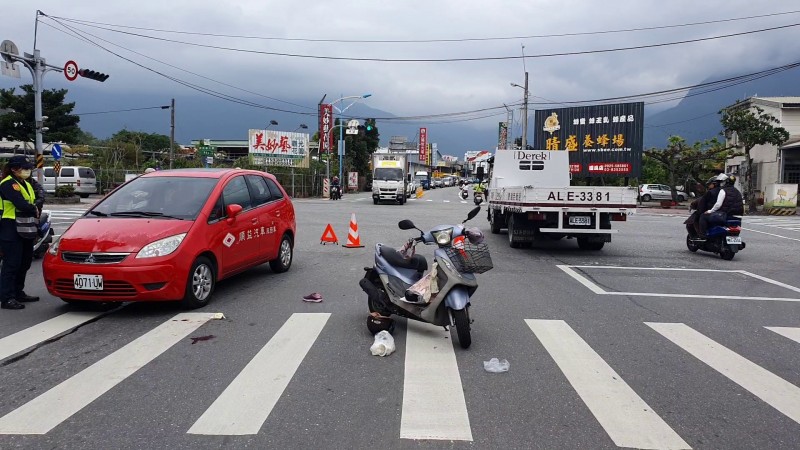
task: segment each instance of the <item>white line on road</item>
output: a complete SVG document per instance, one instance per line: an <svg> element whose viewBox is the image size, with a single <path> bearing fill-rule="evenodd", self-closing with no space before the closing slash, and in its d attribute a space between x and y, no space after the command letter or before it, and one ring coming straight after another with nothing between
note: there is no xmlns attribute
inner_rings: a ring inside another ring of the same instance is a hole
<svg viewBox="0 0 800 450"><path fill-rule="evenodd" d="M796 238L793 238L766 232L751 229L742 227L743 230L751 231L754 232L768 235L781 238L800 242L800 239Z"/></svg>
<svg viewBox="0 0 800 450"><path fill-rule="evenodd" d="M75 375L6 415L0 419L0 434L45 434L121 382L211 319L218 317L215 313L181 313Z"/></svg>
<svg viewBox="0 0 800 450"><path fill-rule="evenodd" d="M458 367L449 332L437 326L412 321L408 321L401 426L401 438L410 439L426 439L472 441L472 434Z"/></svg>
<svg viewBox="0 0 800 450"><path fill-rule="evenodd" d="M596 294L606 294L608 293L585 277L579 274L575 271L569 266L563 265L557 265L557 267L579 282L586 287ZM571 267L577 267L576 265Z"/></svg>
<svg viewBox="0 0 800 450"><path fill-rule="evenodd" d="M621 296L633 296L656 297L683 298L713 299L734 300L776 301L800 302L800 298L767 297L735 296L706 294L683 294L661 293L633 292L605 292L603 294Z"/></svg>
<svg viewBox="0 0 800 450"><path fill-rule="evenodd" d="M800 328L792 327L764 327L767 329L799 343L800 343Z"/></svg>
<svg viewBox="0 0 800 450"><path fill-rule="evenodd" d="M559 367L580 397L617 446L650 449L687 449L691 448L589 345L563 320L539 320L525 319L527 324Z"/></svg>
<svg viewBox="0 0 800 450"><path fill-rule="evenodd" d="M100 316L104 312L75 311L77 312L68 312L20 331L4 338L0 339L0 361L5 359L45 341L56 337Z"/></svg>
<svg viewBox="0 0 800 450"><path fill-rule="evenodd" d="M250 435L258 433L330 317L330 313L294 313L186 433L208 435Z"/></svg>
<svg viewBox="0 0 800 450"><path fill-rule="evenodd" d="M682 323L646 323L648 326L692 355L796 422L800 423L800 388L792 384Z"/></svg>

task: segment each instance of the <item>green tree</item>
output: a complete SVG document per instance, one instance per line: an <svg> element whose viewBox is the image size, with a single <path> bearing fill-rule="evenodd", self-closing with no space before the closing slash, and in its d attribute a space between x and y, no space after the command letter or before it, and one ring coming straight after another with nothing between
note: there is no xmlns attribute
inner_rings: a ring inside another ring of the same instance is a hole
<svg viewBox="0 0 800 450"><path fill-rule="evenodd" d="M645 157L657 162L664 169L666 177L665 182L670 186L673 200L677 198L676 184L680 182L684 186L688 185L689 180L696 178L709 164L714 165L724 164L724 160L735 155L734 146L723 146L716 138L702 142L697 142L693 145L688 145L684 139L679 136L671 136L668 140L668 145L662 149L653 148L644 152Z"/></svg>
<svg viewBox="0 0 800 450"><path fill-rule="evenodd" d="M32 85L24 85L19 88L24 92L17 96L14 88L8 89L0 89L0 109L11 109L15 112L0 116L0 138L6 138L10 140L35 141L35 129L34 96ZM80 120L79 116L71 114L76 103L65 103L67 89L51 89L42 91L42 105L43 115L48 117L43 123L49 130L43 133L45 142L63 142L69 144L77 144L82 135L78 124Z"/></svg>
<svg viewBox="0 0 800 450"><path fill-rule="evenodd" d="M352 135L345 135L345 146L344 171L355 171L362 175L368 174L371 155L378 149L380 136L378 128L375 119L366 119L364 125L360 126L358 134ZM338 172L338 166L335 162L331 167L332 174ZM338 136L338 122L333 132Z"/></svg>
<svg viewBox="0 0 800 450"><path fill-rule="evenodd" d="M736 147L743 149L747 165L744 175L745 180L744 187L744 196L747 200L749 212L755 212L757 208L757 203L751 170L753 162L750 151L757 145L764 145L769 144L776 147L781 145L789 139L790 133L782 127L774 125L781 123L775 117L764 112L762 108L753 105L752 109L746 107L746 104L738 104L720 111L724 135L735 142Z"/></svg>

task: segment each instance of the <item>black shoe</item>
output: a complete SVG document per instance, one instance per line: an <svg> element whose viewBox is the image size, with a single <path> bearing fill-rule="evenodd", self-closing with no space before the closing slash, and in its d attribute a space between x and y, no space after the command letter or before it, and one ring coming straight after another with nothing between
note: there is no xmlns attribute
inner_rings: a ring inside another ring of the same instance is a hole
<svg viewBox="0 0 800 450"><path fill-rule="evenodd" d="M0 304L0 308L5 309L11 309L16 310L25 308L25 306L14 299L10 299L10 300L3 302Z"/></svg>
<svg viewBox="0 0 800 450"><path fill-rule="evenodd" d="M23 293L17 296L17 301L20 302L35 302L40 300L41 299L37 296L32 296L28 295L23 292Z"/></svg>

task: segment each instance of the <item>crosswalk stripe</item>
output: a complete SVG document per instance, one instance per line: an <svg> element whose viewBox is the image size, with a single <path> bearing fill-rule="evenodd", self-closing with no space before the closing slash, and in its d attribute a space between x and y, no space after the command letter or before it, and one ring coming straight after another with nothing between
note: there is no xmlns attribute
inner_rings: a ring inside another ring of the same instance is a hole
<svg viewBox="0 0 800 450"><path fill-rule="evenodd" d="M795 341L800 343L800 328L792 327L764 327L767 329L774 332L779 334L787 338Z"/></svg>
<svg viewBox="0 0 800 450"><path fill-rule="evenodd" d="M62 314L46 321L30 327L18 332L4 338L0 339L0 361L16 354L47 340L60 335L82 324L92 320L103 314L103 312L76 311Z"/></svg>
<svg viewBox="0 0 800 450"><path fill-rule="evenodd" d="M796 422L800 423L800 388L792 384L682 323L645 323L651 328L689 353Z"/></svg>
<svg viewBox="0 0 800 450"><path fill-rule="evenodd" d="M208 435L244 435L257 434L261 428L330 317L330 313L294 313L193 425L186 433Z"/></svg>
<svg viewBox="0 0 800 450"><path fill-rule="evenodd" d="M0 419L0 434L45 434L85 407L204 324L217 316L212 313L181 313L63 382L6 415Z"/></svg>
<svg viewBox="0 0 800 450"><path fill-rule="evenodd" d="M526 319L527 324L559 367L575 390L615 444L620 447L656 449L690 449L691 447L659 416L652 409L567 323L561 320L542 320Z"/></svg>
<svg viewBox="0 0 800 450"><path fill-rule="evenodd" d="M449 332L437 326L408 320L401 425L401 439L424 439L472 441L472 434L458 367Z"/></svg>

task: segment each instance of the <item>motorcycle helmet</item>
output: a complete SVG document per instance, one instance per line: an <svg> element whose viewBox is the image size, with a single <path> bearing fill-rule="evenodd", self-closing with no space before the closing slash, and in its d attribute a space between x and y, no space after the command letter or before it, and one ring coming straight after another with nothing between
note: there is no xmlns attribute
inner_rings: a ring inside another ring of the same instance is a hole
<svg viewBox="0 0 800 450"><path fill-rule="evenodd" d="M367 326L370 332L374 335L382 331L387 331L391 334L394 330L394 320L389 317L385 317L378 315L369 315L367 319Z"/></svg>
<svg viewBox="0 0 800 450"><path fill-rule="evenodd" d="M717 179L717 176L712 176L714 177L709 178L705 184L706 188L710 188L712 184L716 185L720 184L719 183Z"/></svg>

